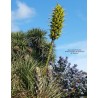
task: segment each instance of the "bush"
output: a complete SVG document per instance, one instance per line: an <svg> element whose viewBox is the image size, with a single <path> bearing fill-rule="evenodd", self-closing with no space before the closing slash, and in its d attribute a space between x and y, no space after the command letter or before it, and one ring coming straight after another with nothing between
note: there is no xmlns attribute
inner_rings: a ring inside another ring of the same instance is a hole
<svg viewBox="0 0 98 98"><path fill-rule="evenodd" d="M53 68L53 75L54 77L58 77L59 81L59 85L60 83L62 87L63 86L62 92L64 93L62 98L68 97L75 98L79 98L77 97L84 95L82 96L86 95L85 96L87 95L87 73L83 71L81 71L77 68L77 64L74 64L74 66L71 66L71 63L68 62L68 57L65 58L65 59L61 57L60 57L58 61L55 63L50 62L50 64Z"/></svg>

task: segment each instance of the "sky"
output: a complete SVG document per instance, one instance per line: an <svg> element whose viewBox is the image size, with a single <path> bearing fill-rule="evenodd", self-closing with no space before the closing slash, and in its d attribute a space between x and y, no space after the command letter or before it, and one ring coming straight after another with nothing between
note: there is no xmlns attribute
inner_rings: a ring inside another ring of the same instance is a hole
<svg viewBox="0 0 98 98"><path fill-rule="evenodd" d="M86 46L87 40L87 1L85 0L11 0L11 31L14 32L18 31L22 31L26 32L28 30L34 28L40 28L47 31L47 36L49 40L48 34L49 36L49 28L50 30L49 23L49 18L51 18L51 14L53 9L56 5L58 2L65 10L65 19L64 26L62 30L62 34L59 39L55 41L56 50L56 54L57 60L59 56L65 57L68 56L69 60L69 61L73 66L73 64L77 64L79 69L82 70L87 71L87 50L87 44ZM71 54L70 52L66 52L64 51L71 50L73 49L77 49L82 51L84 52L78 52L78 54Z"/></svg>

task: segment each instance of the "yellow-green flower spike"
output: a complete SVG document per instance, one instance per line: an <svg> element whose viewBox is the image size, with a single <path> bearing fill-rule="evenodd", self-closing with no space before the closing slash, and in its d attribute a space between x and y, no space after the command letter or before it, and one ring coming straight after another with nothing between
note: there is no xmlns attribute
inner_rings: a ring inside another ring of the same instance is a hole
<svg viewBox="0 0 98 98"><path fill-rule="evenodd" d="M51 26L50 33L51 33L50 36L51 39L54 40L59 38L61 34L61 29L63 28L64 16L64 9L60 6L62 5L57 4L53 11L52 16L52 18L50 24L51 22L50 28Z"/></svg>

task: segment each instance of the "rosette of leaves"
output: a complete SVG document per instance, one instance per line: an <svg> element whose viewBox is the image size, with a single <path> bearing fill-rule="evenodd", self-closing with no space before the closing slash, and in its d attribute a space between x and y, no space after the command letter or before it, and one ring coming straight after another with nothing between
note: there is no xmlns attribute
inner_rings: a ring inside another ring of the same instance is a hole
<svg viewBox="0 0 98 98"><path fill-rule="evenodd" d="M62 94L61 89L62 89L60 84L57 82L57 78L51 78L51 77L50 73L47 77L46 73L43 77L43 72L45 69L45 67L37 67L40 66L40 63L37 62L33 59L30 60L30 57L28 60L24 61L23 59L19 59L19 60L14 62L13 64L12 62L12 69L11 67L12 72L11 75L12 73L11 82L11 89L12 97L10 98L61 98ZM51 73L51 69L49 68L47 69L50 70Z"/></svg>
<svg viewBox="0 0 98 98"><path fill-rule="evenodd" d="M61 29L63 28L64 16L64 10L61 5L57 4L53 11L52 16L51 22L49 23L51 23L50 28L51 26L50 33L51 31L50 37L53 41L54 40L60 37L61 33Z"/></svg>

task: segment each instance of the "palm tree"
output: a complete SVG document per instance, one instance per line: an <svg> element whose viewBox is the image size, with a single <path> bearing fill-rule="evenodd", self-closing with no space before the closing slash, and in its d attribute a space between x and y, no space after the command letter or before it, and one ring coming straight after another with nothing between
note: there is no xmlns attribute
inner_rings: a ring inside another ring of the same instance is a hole
<svg viewBox="0 0 98 98"><path fill-rule="evenodd" d="M47 32L43 30L35 28L36 29L32 29L24 33L23 32L19 32L13 33L11 34L12 40L11 39L12 43L12 53L11 51L12 55L12 61L16 60L20 58L24 58L23 59L28 57L29 56L30 56L39 62L46 63L47 58L48 56L50 45L51 44L47 41L46 36ZM53 62L55 57L54 52L54 47L53 50L51 57L50 57Z"/></svg>
<svg viewBox="0 0 98 98"><path fill-rule="evenodd" d="M33 54L34 58L38 59L42 62L45 63L47 59L49 51L50 45L51 44L47 41L46 36L47 32L43 30L35 28L36 29L29 30L27 33L27 37L29 44L30 47L36 51L34 52L36 53ZM54 60L55 56L54 57L54 52L52 56L51 54L51 59ZM34 57L34 54L36 55Z"/></svg>

